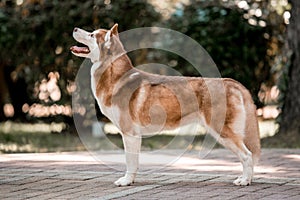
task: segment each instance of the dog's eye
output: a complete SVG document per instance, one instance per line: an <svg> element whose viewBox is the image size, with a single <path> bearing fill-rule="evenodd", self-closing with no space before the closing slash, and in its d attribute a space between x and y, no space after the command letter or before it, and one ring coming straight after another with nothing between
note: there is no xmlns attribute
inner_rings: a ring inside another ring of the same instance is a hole
<svg viewBox="0 0 300 200"><path fill-rule="evenodd" d="M94 38L94 34L90 34L90 37Z"/></svg>

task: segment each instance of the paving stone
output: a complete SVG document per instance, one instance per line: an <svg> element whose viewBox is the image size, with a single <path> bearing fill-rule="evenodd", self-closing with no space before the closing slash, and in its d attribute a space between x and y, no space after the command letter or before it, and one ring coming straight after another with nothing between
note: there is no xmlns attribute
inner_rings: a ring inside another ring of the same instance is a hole
<svg viewBox="0 0 300 200"><path fill-rule="evenodd" d="M150 165L143 164L141 172L137 176L136 182L133 186L123 187L117 187L113 185L114 181L123 176L124 172L117 171L113 169L124 169L124 163L110 165L114 168L109 168L96 162L92 162L87 152L77 152L42 154L0 154L0 199L10 200L21 199L101 199L189 199L237 199L241 200L262 199L268 200L279 199L287 199L296 200L300 199L300 175L299 171L300 161L300 149L263 149L260 163L255 169L256 171L253 183L249 186L234 186L232 182L240 172L241 168L237 160L229 151L222 149L215 149L204 159L195 159L196 151L183 156L183 160L194 161L190 162L175 163L173 166L162 168L156 165ZM155 156L157 160L161 160L165 159L165 154L163 153ZM81 161L80 158L86 158ZM60 157L64 156L65 160ZM150 170L154 171L149 173Z"/></svg>

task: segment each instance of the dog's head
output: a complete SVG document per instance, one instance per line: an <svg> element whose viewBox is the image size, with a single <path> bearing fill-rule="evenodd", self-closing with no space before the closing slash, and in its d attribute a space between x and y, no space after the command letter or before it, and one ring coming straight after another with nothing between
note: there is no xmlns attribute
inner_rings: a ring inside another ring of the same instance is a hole
<svg viewBox="0 0 300 200"><path fill-rule="evenodd" d="M94 63L101 60L99 59L103 58L103 56L108 54L116 48L120 48L123 49L122 45L112 45L116 43L121 44L119 41L118 30L118 24L115 24L110 30L104 29L99 29L92 32L88 32L82 29L76 28L74 28L73 32L73 36L75 40L87 46L83 47L73 46L70 49L73 54L80 57L90 58L93 63Z"/></svg>

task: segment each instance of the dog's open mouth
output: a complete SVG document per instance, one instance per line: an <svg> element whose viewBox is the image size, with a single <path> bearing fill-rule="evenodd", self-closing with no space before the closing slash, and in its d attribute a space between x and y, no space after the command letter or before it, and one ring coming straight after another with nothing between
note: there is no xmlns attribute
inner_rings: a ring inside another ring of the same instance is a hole
<svg viewBox="0 0 300 200"><path fill-rule="evenodd" d="M82 54L86 54L90 53L90 50L87 46L83 47L73 46L69 48L71 49L70 50L74 53L78 53L77 54L81 53Z"/></svg>

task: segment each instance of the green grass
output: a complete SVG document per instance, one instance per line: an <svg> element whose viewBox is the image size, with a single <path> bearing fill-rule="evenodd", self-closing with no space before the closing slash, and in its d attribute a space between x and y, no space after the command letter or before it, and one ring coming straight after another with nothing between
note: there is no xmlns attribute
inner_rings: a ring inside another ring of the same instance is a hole
<svg viewBox="0 0 300 200"><path fill-rule="evenodd" d="M0 153L15 153L24 152L28 153L37 152L55 152L72 151L97 150L119 150L123 148L122 140L120 135L112 134L108 134L105 139L97 138L93 137L90 132L87 131L84 138L79 138L76 133L71 134L66 132L60 133L50 133L46 125L36 126L30 132L30 129L23 125L7 123L0 125ZM182 135L184 136L160 135L156 135L150 137L144 138L142 142L142 150L174 149L182 149L184 148L196 150L200 150L205 135L194 136ZM300 148L300 139L284 140L276 135L273 137L266 137L261 140L262 146L264 148ZM217 148L222 147L217 144L213 147ZM272 129L267 127L266 130L270 130ZM44 131L37 131L42 130Z"/></svg>
<svg viewBox="0 0 300 200"><path fill-rule="evenodd" d="M7 133L0 133L0 152L5 153L29 152L54 152L67 151L84 150L84 146L81 143L78 137L72 135L66 134L57 134L38 132L32 132L27 133L25 132L17 133L19 132Z"/></svg>
<svg viewBox="0 0 300 200"><path fill-rule="evenodd" d="M19 153L48 152L78 151L91 150L119 150L123 148L122 139L120 135L114 135L110 134L104 139L98 138L94 138L91 134L87 133L85 138L79 138L76 134L56 133L34 132L14 132L6 133L0 132L0 153ZM156 135L148 138L144 138L142 142L142 150L174 149L180 149L184 148L191 149L199 149L203 140L204 136L176 136L176 137L168 135ZM110 143L115 145L109 145Z"/></svg>
<svg viewBox="0 0 300 200"><path fill-rule="evenodd" d="M300 148L300 136L298 135L288 136L290 135L280 136L276 135L272 137L268 137L261 139L262 147L265 148Z"/></svg>

